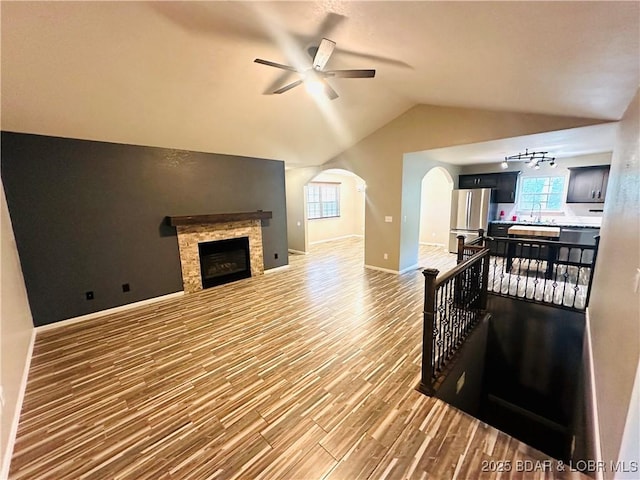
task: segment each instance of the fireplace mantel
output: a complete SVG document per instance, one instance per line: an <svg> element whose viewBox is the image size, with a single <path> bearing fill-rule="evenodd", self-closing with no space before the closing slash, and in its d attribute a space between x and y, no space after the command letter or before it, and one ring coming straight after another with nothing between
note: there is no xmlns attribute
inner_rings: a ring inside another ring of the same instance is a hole
<svg viewBox="0 0 640 480"><path fill-rule="evenodd" d="M182 216L166 216L166 223L171 226L175 227L179 226L208 224L232 222L250 220L257 220L272 219L272 211L263 211L259 210L254 212L226 213Z"/></svg>

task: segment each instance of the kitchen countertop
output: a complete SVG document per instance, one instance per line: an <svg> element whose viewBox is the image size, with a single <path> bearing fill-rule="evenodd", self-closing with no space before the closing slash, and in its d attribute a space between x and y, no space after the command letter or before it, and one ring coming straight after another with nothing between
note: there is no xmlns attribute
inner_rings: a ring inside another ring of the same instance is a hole
<svg viewBox="0 0 640 480"><path fill-rule="evenodd" d="M525 225L529 226L552 227L560 227L583 228L595 228L599 229L601 225L593 224L589 224L570 222L559 221L555 222L548 222L546 221L542 222L516 221L496 220L489 223L504 225Z"/></svg>
<svg viewBox="0 0 640 480"><path fill-rule="evenodd" d="M541 226L537 224L531 224L527 225L514 225L509 228L507 232L511 235L537 236L551 238L556 238L560 236L560 227Z"/></svg>

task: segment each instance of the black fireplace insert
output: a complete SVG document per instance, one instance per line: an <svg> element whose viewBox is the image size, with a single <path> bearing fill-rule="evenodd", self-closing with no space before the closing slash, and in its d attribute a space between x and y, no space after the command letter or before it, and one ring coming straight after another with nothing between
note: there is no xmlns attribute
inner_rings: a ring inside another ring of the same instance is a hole
<svg viewBox="0 0 640 480"><path fill-rule="evenodd" d="M249 246L249 237L236 238L198 243L200 261L202 284L204 289L242 279L251 277Z"/></svg>

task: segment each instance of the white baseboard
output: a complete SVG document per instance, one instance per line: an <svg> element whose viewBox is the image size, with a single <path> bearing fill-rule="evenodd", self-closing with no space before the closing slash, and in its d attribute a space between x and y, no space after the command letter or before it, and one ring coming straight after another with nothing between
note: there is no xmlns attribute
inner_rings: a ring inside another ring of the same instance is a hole
<svg viewBox="0 0 640 480"><path fill-rule="evenodd" d="M291 249L288 249L289 254L290 253L303 255L307 255L308 253L308 252Z"/></svg>
<svg viewBox="0 0 640 480"><path fill-rule="evenodd" d="M265 275L273 273L290 268L290 266L288 263L287 265L279 266L280 267L275 267L271 269L264 270L264 273Z"/></svg>
<svg viewBox="0 0 640 480"><path fill-rule="evenodd" d="M420 245L430 246L441 247L446 247L446 245L441 243L423 242L419 242Z"/></svg>
<svg viewBox="0 0 640 480"><path fill-rule="evenodd" d="M362 235L354 234L350 234L348 235L340 236L327 239L319 240L312 242L308 244L313 245L324 243L340 240L345 239L357 237L361 238L365 237Z"/></svg>
<svg viewBox="0 0 640 480"><path fill-rule="evenodd" d="M116 313L151 304L161 301L179 297L184 295L184 291L177 292L132 303L104 310L99 311L84 315L41 326L35 327L35 330L39 332L46 331L96 318L109 314Z"/></svg>
<svg viewBox="0 0 640 480"><path fill-rule="evenodd" d="M381 267L365 264L364 267L370 269L380 271L387 273L397 274L395 275L403 274L410 271L419 269L419 264L415 264L409 267L407 267L399 271L397 270L388 269Z"/></svg>
<svg viewBox="0 0 640 480"><path fill-rule="evenodd" d="M388 269L371 265L369 265L365 264L364 267L369 269L383 272L387 273L396 274L396 275L400 274L400 271L396 270Z"/></svg>
<svg viewBox="0 0 640 480"><path fill-rule="evenodd" d="M15 409L6 449L4 453L0 467L0 479L4 480L8 478L11 460L17 434L21 411L27 386L28 376L30 368L36 336L36 329L34 328L31 333L30 341L24 366Z"/></svg>
<svg viewBox="0 0 640 480"><path fill-rule="evenodd" d="M401 270L399 271L401 272L398 273L403 274L410 271L416 270L419 268L419 264L417 263L413 265L412 265Z"/></svg>
<svg viewBox="0 0 640 480"><path fill-rule="evenodd" d="M593 431L589 432L593 439L594 450L593 455L597 465L602 465L602 452L598 413L597 390L595 380L595 375L593 357L593 353L590 322L589 309L585 309L585 323L587 346L587 364L588 384L589 390L586 394L590 396L589 401L591 408L591 414L593 421ZM604 480L603 472L596 468L595 476L596 480Z"/></svg>

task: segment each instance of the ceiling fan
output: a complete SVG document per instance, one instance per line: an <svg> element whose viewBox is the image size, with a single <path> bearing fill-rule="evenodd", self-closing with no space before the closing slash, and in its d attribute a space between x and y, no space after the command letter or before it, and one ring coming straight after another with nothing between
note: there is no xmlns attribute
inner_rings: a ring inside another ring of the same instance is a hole
<svg viewBox="0 0 640 480"><path fill-rule="evenodd" d="M317 49L312 48L308 50L311 53L315 50L312 67L304 70L300 70L291 66L281 64L258 58L254 60L257 63L301 74L301 78L278 89L272 92L274 94L282 94L301 84L305 83L311 89L323 91L327 96L331 100L338 98L338 94L329 84L326 79L331 77L338 78L371 78L375 76L375 70L371 69L339 70L325 70L326 65L334 50L336 43L323 37Z"/></svg>

